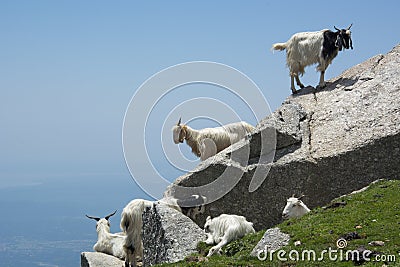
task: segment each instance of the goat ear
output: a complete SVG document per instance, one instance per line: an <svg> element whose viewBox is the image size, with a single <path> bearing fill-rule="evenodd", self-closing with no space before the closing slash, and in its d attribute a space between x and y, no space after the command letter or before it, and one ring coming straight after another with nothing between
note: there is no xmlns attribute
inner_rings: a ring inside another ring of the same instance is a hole
<svg viewBox="0 0 400 267"><path fill-rule="evenodd" d="M338 33L337 38L335 42L335 46L340 49L339 50L340 52L342 49L343 43L342 45L342 40L340 34L339 35Z"/></svg>
<svg viewBox="0 0 400 267"><path fill-rule="evenodd" d="M302 195L297 198L300 200L304 197L306 196L304 194L300 194Z"/></svg>

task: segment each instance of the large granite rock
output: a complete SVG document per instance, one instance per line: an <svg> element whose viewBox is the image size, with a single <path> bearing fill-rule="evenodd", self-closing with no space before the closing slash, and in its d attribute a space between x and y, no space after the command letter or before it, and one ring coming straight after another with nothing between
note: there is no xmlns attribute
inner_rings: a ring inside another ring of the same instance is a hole
<svg viewBox="0 0 400 267"><path fill-rule="evenodd" d="M124 261L121 260L113 256L102 253L96 252L82 252L81 255L81 267L124 267Z"/></svg>
<svg viewBox="0 0 400 267"><path fill-rule="evenodd" d="M244 140L223 151L214 157L203 162L193 171L177 179L166 191L164 195L184 198L187 193L177 186L194 188L191 193L195 193L197 188L215 181L229 166L229 175L234 179L240 179L226 195L222 193L231 185L218 184L212 188L210 194L221 192L222 198L207 204L205 213L196 219L196 224L203 225L207 216L217 216L222 213L233 213L246 216L248 220L253 222L256 229L268 228L281 221L281 213L287 198L293 194L305 193L304 201L311 208L323 205L339 196L361 188L380 178L399 179L400 167L400 45L385 55L378 55L346 71L339 76L327 82L327 87L321 90L310 87L300 90L298 94L289 96L278 110L260 122L255 133L248 140ZM252 181L254 175L264 174L265 180ZM245 157L233 155L240 150L246 151ZM271 144L276 148L275 152L270 149Z"/></svg>
<svg viewBox="0 0 400 267"><path fill-rule="evenodd" d="M193 221L181 213L167 206L158 204L154 204L151 208L146 210L143 215L143 245L144 249L143 266L149 266L160 263L167 263L176 262L182 260L187 256L195 252L198 242L206 240L206 236L203 230L196 225Z"/></svg>
<svg viewBox="0 0 400 267"><path fill-rule="evenodd" d="M264 256L268 253L271 253L272 251L276 251L289 244L290 238L291 237L287 234L282 232L278 227L267 229L261 240L259 241L250 254L251 256L256 257Z"/></svg>

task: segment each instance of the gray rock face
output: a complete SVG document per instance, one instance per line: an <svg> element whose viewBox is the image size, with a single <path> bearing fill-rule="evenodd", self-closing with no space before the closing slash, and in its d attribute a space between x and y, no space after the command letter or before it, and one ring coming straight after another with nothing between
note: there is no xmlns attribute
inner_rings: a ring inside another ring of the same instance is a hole
<svg viewBox="0 0 400 267"><path fill-rule="evenodd" d="M166 191L165 195L182 198L183 192L177 185L193 188L208 184L216 180L229 166L232 179L241 177L239 181L229 192L219 199L206 205L205 213L196 219L197 225L203 225L208 214L214 217L224 213L232 213L244 216L253 223L256 230L268 228L281 221L281 213L286 203L286 199L293 194L305 193L304 202L311 208L324 205L335 198L361 188L380 178L399 179L400 163L400 45L385 55L378 55L346 71L339 76L327 82L327 87L323 89L308 87L301 90L295 95L289 96L278 110L260 122L255 132L249 140L243 140L200 164L195 170L177 179ZM256 190L252 186L253 175L262 173L266 178ZM248 149L247 158L233 157L235 151ZM264 142L275 144L276 150L261 149ZM224 184L218 184L211 190L224 192ZM268 137L261 139L262 134Z"/></svg>
<svg viewBox="0 0 400 267"><path fill-rule="evenodd" d="M173 209L163 205L154 204L152 208L146 210L143 215L143 245L144 249L143 266L149 266L160 263L169 263L178 261L195 252L198 241L204 241L206 238L204 231L200 228L190 219L181 213Z"/></svg>
<svg viewBox="0 0 400 267"><path fill-rule="evenodd" d="M124 267L124 261L121 260L113 256L108 255L103 253L93 252L82 252L81 255L81 267L117 267L119 266Z"/></svg>
<svg viewBox="0 0 400 267"><path fill-rule="evenodd" d="M263 256L268 252L279 250L281 248L289 244L290 237L288 234L281 232L279 228L272 228L267 230L262 238L255 247L252 251L250 255L256 257L262 254Z"/></svg>

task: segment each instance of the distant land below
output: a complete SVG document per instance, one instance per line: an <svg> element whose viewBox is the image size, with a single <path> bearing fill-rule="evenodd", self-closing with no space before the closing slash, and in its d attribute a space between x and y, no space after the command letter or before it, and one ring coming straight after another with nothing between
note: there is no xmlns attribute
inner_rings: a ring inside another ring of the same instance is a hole
<svg viewBox="0 0 400 267"><path fill-rule="evenodd" d="M80 265L80 251L93 251L93 246L97 239L94 221L86 219L85 214L101 216L114 210L118 210L117 216L110 219L112 231L116 232L120 231L119 227L120 213L125 204L135 197L147 197L137 189L129 175L110 174L106 175L94 175L75 176L62 178L45 178L38 182L28 182L20 185L0 187L0 204L2 215L0 222L0 262L2 267L11 266L50 266L75 267ZM119 188L115 192L110 192L111 187Z"/></svg>

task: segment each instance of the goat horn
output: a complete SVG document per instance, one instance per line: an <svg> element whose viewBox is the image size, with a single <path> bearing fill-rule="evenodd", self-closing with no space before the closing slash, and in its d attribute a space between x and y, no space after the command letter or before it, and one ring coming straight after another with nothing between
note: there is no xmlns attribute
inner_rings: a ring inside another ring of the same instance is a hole
<svg viewBox="0 0 400 267"><path fill-rule="evenodd" d="M296 197L295 196L295 194L292 194L292 198Z"/></svg>
<svg viewBox="0 0 400 267"><path fill-rule="evenodd" d="M95 221L99 221L101 219L98 217L94 217L86 215L87 218L97 220Z"/></svg>
<svg viewBox="0 0 400 267"><path fill-rule="evenodd" d="M340 29L339 29L335 26L334 25L334 29L338 31L340 31Z"/></svg>
<svg viewBox="0 0 400 267"><path fill-rule="evenodd" d="M178 127L181 123L181 118L180 118L177 124Z"/></svg>
<svg viewBox="0 0 400 267"><path fill-rule="evenodd" d="M105 217L106 221L107 220L117 212L117 211L116 209L113 213L106 216Z"/></svg>
<svg viewBox="0 0 400 267"><path fill-rule="evenodd" d="M347 28L347 30L351 30L349 29L351 28L353 24L349 24L351 25Z"/></svg>

